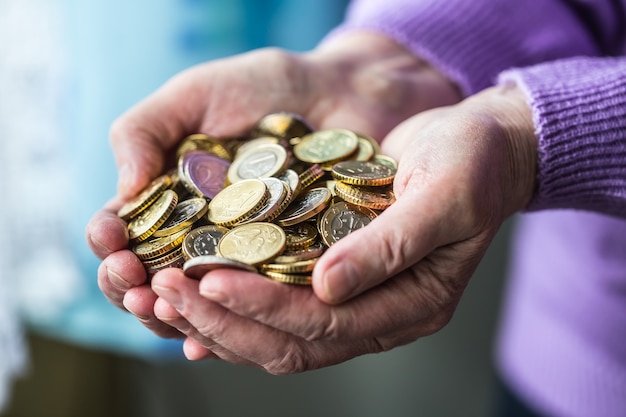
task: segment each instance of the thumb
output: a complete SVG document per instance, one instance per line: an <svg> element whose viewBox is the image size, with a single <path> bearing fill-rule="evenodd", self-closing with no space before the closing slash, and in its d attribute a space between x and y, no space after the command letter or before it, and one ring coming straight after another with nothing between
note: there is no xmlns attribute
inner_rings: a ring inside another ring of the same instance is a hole
<svg viewBox="0 0 626 417"><path fill-rule="evenodd" d="M168 157L168 151L181 141L185 133L194 130L198 124L194 114L189 115L182 110L179 101L180 94L177 89L172 87L170 82L125 113L113 123L110 132L110 141L118 168L118 194L123 198L129 198L134 196L152 180L162 174Z"/></svg>
<svg viewBox="0 0 626 417"><path fill-rule="evenodd" d="M147 185L152 180L162 173L164 165L164 152L157 142L144 134L133 135L133 134L120 128L114 127L111 133L111 139L118 168L118 175L117 192L124 200L133 197Z"/></svg>
<svg viewBox="0 0 626 417"><path fill-rule="evenodd" d="M318 262L313 273L313 288L318 298L327 303L336 304L351 298L380 283L413 265L437 247L441 238L441 213L436 210L432 204L416 202L427 200L409 195L416 192L406 190L400 198L367 226L353 232L330 247Z"/></svg>

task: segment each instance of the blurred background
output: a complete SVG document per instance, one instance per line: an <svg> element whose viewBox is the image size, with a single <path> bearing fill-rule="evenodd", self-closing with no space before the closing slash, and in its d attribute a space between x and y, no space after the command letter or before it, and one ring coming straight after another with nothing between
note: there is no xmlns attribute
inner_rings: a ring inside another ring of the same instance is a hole
<svg viewBox="0 0 626 417"><path fill-rule="evenodd" d="M4 196L0 209L0 389L10 375L20 375L0 403L2 416L48 417L59 416L262 416L486 416L490 408L492 383L491 346L507 259L510 224L506 223L477 272L451 323L438 334L384 354L365 356L331 368L290 376L272 376L258 370L217 362L189 363L180 355L180 342L157 339L133 318L110 305L97 288L96 273L99 261L91 254L84 240L84 228L92 214L114 195L117 176L108 141L108 129L113 120L181 70L197 63L269 45L302 52L312 47L342 19L347 0L81 0L0 0L0 176L0 195Z"/></svg>

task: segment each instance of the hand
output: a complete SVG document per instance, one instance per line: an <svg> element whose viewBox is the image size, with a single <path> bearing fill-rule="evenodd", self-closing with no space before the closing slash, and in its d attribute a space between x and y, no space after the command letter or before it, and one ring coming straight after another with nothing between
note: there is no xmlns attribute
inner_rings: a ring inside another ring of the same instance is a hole
<svg viewBox="0 0 626 417"><path fill-rule="evenodd" d="M262 50L197 66L178 75L151 96L121 117L112 127L111 140L119 170L118 197L93 217L87 228L87 239L94 252L103 260L98 273L99 286L109 300L121 308L128 309L157 334L168 337L177 336L179 332L153 318L153 306L157 297L146 283L146 272L132 252L126 249L128 242L126 226L115 214L123 202L136 193L172 163L168 158L179 141L189 133L203 132L219 137L237 137L248 131L262 116L278 111L290 111L301 115L316 128L343 127L381 138L398 123L418 111L455 102L460 99L454 85L436 71L395 43L381 36L363 33L339 37L306 54L298 55L272 49Z"/></svg>
<svg viewBox="0 0 626 417"><path fill-rule="evenodd" d="M199 282L188 279L179 271L167 269L153 278L153 289L159 297L155 305L156 316L188 335L184 352L191 359L215 356L234 362L259 366L272 373L293 373L335 364L359 355L387 350L436 332L449 321L470 278L504 219L527 205L534 188L537 147L531 115L523 94L514 87L495 87L452 107L428 111L410 119L391 132L382 145L385 153L399 159L399 168L394 185L397 202L366 227L352 233L328 249L316 266L313 276L313 290L276 283L253 274L224 270L211 271Z"/></svg>

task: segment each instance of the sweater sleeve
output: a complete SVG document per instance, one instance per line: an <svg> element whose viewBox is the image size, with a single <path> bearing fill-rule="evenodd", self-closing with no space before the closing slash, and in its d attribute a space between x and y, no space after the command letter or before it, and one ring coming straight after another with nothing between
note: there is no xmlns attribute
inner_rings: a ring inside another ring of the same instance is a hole
<svg viewBox="0 0 626 417"><path fill-rule="evenodd" d="M499 83L515 83L525 91L532 109L536 133L539 140L537 188L528 209L533 210L557 208L568 208L589 210L626 218L626 57L616 58L600 58L578 57L521 69L513 69L500 74Z"/></svg>
<svg viewBox="0 0 626 417"><path fill-rule="evenodd" d="M344 23L329 34L328 39L350 31L372 31L389 36L429 62L459 86L465 95L469 95L494 84L499 73L511 67L519 67L579 55L597 55L603 53L603 49L598 43L597 37L581 20L582 9L562 0L526 0L522 1L500 0L356 0L351 3ZM611 14L600 11L594 15L600 19Z"/></svg>

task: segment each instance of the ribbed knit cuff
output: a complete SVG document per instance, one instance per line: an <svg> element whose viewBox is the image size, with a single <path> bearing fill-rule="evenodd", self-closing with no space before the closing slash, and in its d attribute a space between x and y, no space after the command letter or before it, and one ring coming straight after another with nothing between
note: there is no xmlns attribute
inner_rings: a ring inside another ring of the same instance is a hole
<svg viewBox="0 0 626 417"><path fill-rule="evenodd" d="M328 36L325 41L347 31L366 30L381 33L394 39L427 61L460 87L464 95L472 94L494 84L499 73L506 69L517 66L526 66L549 60L583 54L590 55L597 54L590 37L570 10L561 1L529 0L522 1L500 0L397 0L391 2L384 0L356 0L348 11L346 21Z"/></svg>
<svg viewBox="0 0 626 417"><path fill-rule="evenodd" d="M585 58L581 57L504 72L499 78L500 83L514 82L525 91L531 105L539 143L537 189L528 209L533 210L556 208L570 208L596 211L626 218L626 58Z"/></svg>

